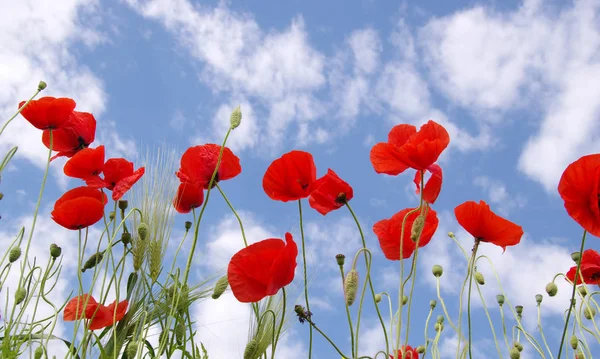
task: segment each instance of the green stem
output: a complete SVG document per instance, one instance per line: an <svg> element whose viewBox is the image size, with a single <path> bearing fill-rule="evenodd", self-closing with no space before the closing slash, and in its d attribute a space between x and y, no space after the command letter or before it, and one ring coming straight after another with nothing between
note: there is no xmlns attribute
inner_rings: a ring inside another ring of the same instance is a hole
<svg viewBox="0 0 600 359"><path fill-rule="evenodd" d="M29 103L43 90L38 87L37 91L30 97L30 99L25 102L24 105L19 108L16 113L13 114L5 123L0 130L0 136L4 131L5 129L12 120L29 104Z"/></svg>
<svg viewBox="0 0 600 359"><path fill-rule="evenodd" d="M354 343L354 338L353 325L350 311L348 306L345 300L344 301L350 332L351 343L352 353L352 358L355 358ZM342 283L342 287L344 287L345 283L345 277L344 273L343 266L340 265L339 267L341 275Z"/></svg>
<svg viewBox="0 0 600 359"><path fill-rule="evenodd" d="M286 307L287 303L286 302L286 294L285 287L282 288L282 292L283 300L282 298L283 304L281 318L279 326L277 330L277 334L274 342L272 345L272 354L271 359L274 359L276 347L280 336L283 325L285 319Z"/></svg>
<svg viewBox="0 0 600 359"><path fill-rule="evenodd" d="M304 293L307 311L310 312L310 309L308 295L308 283L307 274L306 253L306 249L304 233L303 226L303 219L302 210L301 199L299 199L298 204L300 223L300 227L302 247L303 260L304 276ZM309 346L308 359L310 359L312 356L313 326L311 326L309 332Z"/></svg>
<svg viewBox="0 0 600 359"><path fill-rule="evenodd" d="M244 229L243 224L237 212L232 205L225 194L217 183L216 185L215 185L231 210L236 218L239 224L241 232L245 247L248 247L248 245Z"/></svg>
<svg viewBox="0 0 600 359"><path fill-rule="evenodd" d="M338 353L340 355L345 359L349 357L345 355L341 352L341 351L326 334L319 329L312 321L312 320L307 318L306 320L311 326L311 328L313 328L319 332L333 347Z"/></svg>
<svg viewBox="0 0 600 359"><path fill-rule="evenodd" d="M467 301L468 335L468 344L469 358L471 359L473 358L472 353L472 329L471 324L472 326L471 319L471 295L474 267L476 256L477 251L480 243L480 240L476 238L475 241L472 252L471 262L469 265L469 270L468 274L469 280L469 284Z"/></svg>
<svg viewBox="0 0 600 359"><path fill-rule="evenodd" d="M572 310L573 305L572 304L574 300L577 286L577 280L579 276L581 264L581 260L578 260L577 266L574 278L573 287L570 304L561 338L559 349L557 356L557 359L561 359L562 350L564 343L569 321ZM580 256L583 256L583 252L586 238L587 231L584 230L581 243L580 250Z"/></svg>

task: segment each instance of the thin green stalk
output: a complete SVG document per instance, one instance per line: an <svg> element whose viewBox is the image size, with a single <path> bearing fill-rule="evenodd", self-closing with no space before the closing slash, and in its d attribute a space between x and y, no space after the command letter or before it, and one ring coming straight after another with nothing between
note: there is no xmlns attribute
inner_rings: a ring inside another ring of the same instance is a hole
<svg viewBox="0 0 600 359"><path fill-rule="evenodd" d="M272 354L271 359L275 359L275 354L276 348L283 325L285 319L286 309L286 294L285 287L282 288L283 303L281 318L274 343L272 345Z"/></svg>
<svg viewBox="0 0 600 359"><path fill-rule="evenodd" d="M557 356L557 359L561 359L562 350L564 343L567 330L570 317L572 310L572 304L575 297L577 280L575 280L573 284L573 288L570 303L569 309L567 315L564 328L562 334L559 349ZM586 238L587 231L584 230L581 243L580 249L580 253L582 256L583 252ZM580 269L581 265L581 260L577 262L577 266L574 278L576 279L579 278Z"/></svg>
<svg viewBox="0 0 600 359"><path fill-rule="evenodd" d="M308 283L307 274L306 253L306 249L304 233L303 226L303 221L301 200L300 198L298 201L299 216L301 237L302 247L303 260L304 278L304 293L307 311L310 312L310 309L308 295ZM309 346L308 359L312 358L312 350L313 334L312 325L309 330Z"/></svg>
<svg viewBox="0 0 600 359"><path fill-rule="evenodd" d="M241 232L245 247L248 247L248 245L244 229L243 224L237 212L232 205L225 194L217 183L216 185L215 185L231 210L236 218L239 224Z"/></svg>
<svg viewBox="0 0 600 359"><path fill-rule="evenodd" d="M345 307L349 326L350 332L351 343L352 353L352 358L355 358L354 343L354 338L353 325L350 311L348 306L345 300L344 301ZM342 288L344 288L345 282L345 276L343 268L344 267L340 265L339 267L341 275L342 283Z"/></svg>
<svg viewBox="0 0 600 359"><path fill-rule="evenodd" d="M495 331L493 322L490 315L483 296L482 294L480 285L476 282L476 287L480 298L487 318L491 329L494 340L495 345L500 359L501 357L502 359L502 353L497 338Z"/></svg>
<svg viewBox="0 0 600 359"><path fill-rule="evenodd" d="M39 87L38 87L37 91L30 97L30 99L25 102L24 105L19 108L16 113L13 114L4 124L0 130L0 136L4 131L5 129L12 120L29 104L43 89ZM50 131L51 133L51 128Z"/></svg>
<svg viewBox="0 0 600 359"><path fill-rule="evenodd" d="M472 339L471 306L471 294L473 277L476 255L480 242L476 237L472 252L471 262L469 265L469 270L468 274L469 280L468 296L467 301L467 307L468 329L468 346L469 358L471 359L473 358L472 353Z"/></svg>
<svg viewBox="0 0 600 359"><path fill-rule="evenodd" d="M541 318L541 304L538 304L537 306L538 328L540 332L541 337L546 348L549 354L551 359L555 359L554 358L551 351L546 339L546 338L542 329Z"/></svg>
<svg viewBox="0 0 600 359"><path fill-rule="evenodd" d="M307 318L306 317L306 321L311 325L311 328L314 327L314 329L318 331L333 347L338 353L340 355L344 358L348 358L348 356L344 355L342 352L328 336L323 332L313 323L311 319Z"/></svg>
<svg viewBox="0 0 600 359"><path fill-rule="evenodd" d="M359 343L359 337L360 323L363 305L365 290L366 292L366 283L370 275L370 268L372 260L371 254L369 250L365 248L361 248L355 255L352 267L354 270L358 255L359 252L363 252L368 254L366 262L366 271L367 271L365 279L365 283L363 284L363 288L361 293L361 297L358 310L356 331L356 335L355 344L356 348L355 351L358 357Z"/></svg>

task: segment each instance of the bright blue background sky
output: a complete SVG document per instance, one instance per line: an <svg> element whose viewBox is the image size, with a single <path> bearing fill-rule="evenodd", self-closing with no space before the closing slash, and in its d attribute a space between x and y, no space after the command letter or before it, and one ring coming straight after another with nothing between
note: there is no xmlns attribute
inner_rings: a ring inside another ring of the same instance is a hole
<svg viewBox="0 0 600 359"><path fill-rule="evenodd" d="M371 228L374 223L416 203L411 173L395 177L375 175L368 158L372 144L385 140L394 123L422 124L430 118L448 127L452 143L439 161L444 171L444 187L436 205L441 227L419 259L413 346L422 344L422 327L429 300L436 296L430 270L432 264L444 264L443 291L454 316L458 309L457 294L467 265L446 233L453 230L469 250L470 240L454 221L452 208L467 200L486 200L494 210L524 227L526 234L521 244L502 253L497 248L482 248L495 262L512 304L525 304L525 326L535 330L534 297L556 273L566 271L572 264L568 254L578 249L581 229L567 216L555 189L564 167L582 155L598 151L600 84L592 80L600 75L599 1L510 1L398 2L384 1L195 2L188 0L120 1L73 0L57 3L42 0L0 4L0 43L5 44L0 52L0 112L5 119L42 79L49 83L45 95L74 97L80 111L92 111L98 121L97 145L105 144L110 155L132 159L166 142L180 155L188 146L210 142L220 143L228 125L229 112L240 103L244 117L241 126L231 134L229 145L242 160L243 173L222 186L242 215L252 242L291 231L299 242L297 205L269 201L260 184L269 162L294 148L314 154L319 176L331 168L355 188L354 205L374 255L373 275L378 291L397 289L397 263L388 262L381 254ZM323 217L305 205L305 222L311 259L310 276L319 273L313 285L315 320L342 346L347 335L340 288L330 289L330 283L339 283L334 255L341 252L352 258L360 238L346 210ZM19 144L19 155L2 180L2 241L12 238L19 223L26 223L35 200L46 153L38 142L39 134L19 117L0 141L2 151ZM229 297L197 307L201 337L213 358L241 357L246 340L247 309ZM198 266L203 274L223 269L242 241L222 198L214 196L204 226ZM42 211L45 216L62 191L80 184L61 175L62 162L55 161ZM293 320L282 357L306 358L306 328ZM544 299L548 335L556 337L567 291L563 284L559 298ZM371 308L366 311L364 353L372 355L382 342ZM476 347L486 354L490 333L482 310L476 306ZM490 268L481 264L480 269L486 276L485 299L494 309L496 290ZM39 228L53 238L63 238L65 231L50 221L42 221ZM334 354L322 338L316 337L316 358L331 358ZM454 357L452 330L446 325L443 357ZM597 238L589 238L588 247L598 249ZM535 357L530 347L522 357ZM175 226L190 218L179 216Z"/></svg>

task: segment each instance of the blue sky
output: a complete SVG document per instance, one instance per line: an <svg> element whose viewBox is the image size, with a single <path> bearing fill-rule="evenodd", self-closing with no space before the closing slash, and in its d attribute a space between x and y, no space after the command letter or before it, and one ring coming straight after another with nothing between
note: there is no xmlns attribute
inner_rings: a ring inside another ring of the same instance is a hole
<svg viewBox="0 0 600 359"><path fill-rule="evenodd" d="M555 274L571 267L570 253L578 249L581 230L567 215L555 189L564 167L582 155L599 151L600 84L592 80L600 75L600 1L404 1L378 1L196 2L189 0L62 1L29 0L0 6L0 65L0 114L7 119L21 100L27 98L41 78L49 84L44 95L73 97L79 110L93 112L99 124L96 144L105 144L110 155L133 159L164 143L180 154L190 145L222 141L232 108L241 104L244 119L227 143L242 160L243 173L236 179L222 183L225 192L242 215L253 242L272 236L281 238L290 229L299 241L297 205L270 201L261 188L262 175L272 160L295 148L313 153L320 176L330 167L355 188L353 203L374 254L373 278L379 290L395 291L398 266L385 260L371 231L372 224L416 203L411 174L394 177L375 174L368 160L372 144L385 140L394 123L422 124L430 118L445 125L451 135L451 145L439 161L444 171L443 189L435 208L441 218L438 232L419 260L413 345L422 344L422 327L429 300L436 297L430 267L437 262L445 267L443 288L452 313L457 313L457 290L467 266L446 232L453 231L470 249L469 238L453 219L453 207L467 200L486 200L494 210L524 227L526 234L521 244L504 252L487 246L481 250L493 259L511 301L525 305L525 327L535 330L534 297ZM358 233L348 213L340 210L323 218L305 204L307 240L313 256L309 274L322 273L311 289L315 300L315 320L343 346L347 330L343 311L338 310L343 294L328 288L337 277L334 255L341 252L351 257L359 245ZM2 180L2 242L12 237L18 224L27 222L34 204L46 155L37 131L19 117L0 141L1 152L18 144L18 155ZM241 357L246 338L247 307L235 304L230 294L221 300L202 304L197 308L201 337L214 358ZM199 274L223 269L241 243L237 226L220 197L214 196L204 227ZM61 191L80 184L62 176L62 161L55 161L41 213L46 215ZM286 358L306 358L306 327L292 321L290 333L282 349ZM548 335L556 336L567 290L563 285L558 298L544 300ZM373 354L382 341L369 308L362 341L365 354ZM490 333L481 309L476 309L476 346L485 353ZM39 228L66 245L74 240L50 220L42 220ZM492 273L481 265L488 282L484 288L486 301L495 309ZM330 358L334 353L320 337L316 337L316 358ZM445 343L447 357L453 357L451 329L447 327ZM593 236L586 247L600 248ZM176 226L190 218L179 216ZM534 357L530 347L523 356Z"/></svg>

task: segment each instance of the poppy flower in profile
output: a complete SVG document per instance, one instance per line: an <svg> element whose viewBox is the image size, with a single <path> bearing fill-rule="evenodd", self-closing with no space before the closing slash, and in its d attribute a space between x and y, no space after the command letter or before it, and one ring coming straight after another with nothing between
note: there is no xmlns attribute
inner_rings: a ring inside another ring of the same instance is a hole
<svg viewBox="0 0 600 359"><path fill-rule="evenodd" d="M184 214L189 213L192 209L200 207L203 203L204 199L204 188L200 184L188 182L189 183L181 183L178 188L173 204L177 212Z"/></svg>
<svg viewBox="0 0 600 359"><path fill-rule="evenodd" d="M94 187L94 184L103 182L99 175L103 172L105 164L104 160L105 158L105 147L102 145L96 148L86 148L78 152L66 162L63 171L67 176L84 180L90 186ZM99 188L104 186L95 186Z"/></svg>
<svg viewBox="0 0 600 359"><path fill-rule="evenodd" d="M396 351L396 357L399 359L418 359L419 356L417 351L413 348L410 346L406 346L402 345L400 349ZM390 358L394 358L395 357L391 354L390 353Z"/></svg>
<svg viewBox="0 0 600 359"><path fill-rule="evenodd" d="M96 121L92 114L89 113L73 111L70 116L68 121L56 130L52 130L52 150L59 152L51 159L64 156L71 157L76 153L81 150L88 147L95 139ZM44 130L42 134L42 143L48 148L50 148L50 130Z"/></svg>
<svg viewBox="0 0 600 359"><path fill-rule="evenodd" d="M581 279L583 276L583 281L587 284L591 284L600 285L600 254L594 250L589 249L584 251L581 257L580 262L580 275L577 279L577 284L583 284ZM572 282L574 282L577 266L572 266L565 276Z"/></svg>
<svg viewBox="0 0 600 359"><path fill-rule="evenodd" d="M600 154L593 154L582 157L568 166L563 173L559 182L558 191L564 202L565 208L570 217L571 217L588 232L595 236L600 237L600 210L599 206L600 196Z"/></svg>
<svg viewBox="0 0 600 359"><path fill-rule="evenodd" d="M177 177L183 182L191 182L200 184L207 189L217 164L221 146L214 144L206 144L204 145L194 146L187 149L182 156L180 169L176 173ZM214 183L224 180L227 180L235 177L241 173L241 169L240 160L229 148L225 147L223 153L216 176L215 175Z"/></svg>
<svg viewBox="0 0 600 359"><path fill-rule="evenodd" d="M104 207L107 202L106 195L99 190L94 188L84 186L75 188L68 191L55 202L54 208L51 214L53 220L60 225L68 229L75 230L85 228L98 222L104 216Z"/></svg>
<svg viewBox="0 0 600 359"><path fill-rule="evenodd" d="M443 151L448 145L450 140L449 135L445 128L435 122L430 120L417 131L415 126L406 124L401 124L393 127L388 136L388 142L384 143L378 143L371 149L370 158L373 167L377 173L383 173L391 175L398 175L410 167L419 171L424 170L436 162Z"/></svg>
<svg viewBox="0 0 600 359"><path fill-rule="evenodd" d="M307 152L294 150L283 155L279 158L273 161L267 169L262 182L264 191L271 199L285 202L297 200L308 197L311 193L312 185L316 180L316 169L312 155Z"/></svg>
<svg viewBox="0 0 600 359"><path fill-rule="evenodd" d="M353 198L353 190L351 186L340 178L333 170L329 169L328 170L327 174L313 182L311 194L310 193L309 205L323 215L325 215L330 212L343 206L350 200Z"/></svg>
<svg viewBox="0 0 600 359"><path fill-rule="evenodd" d="M116 201L120 199L145 173L145 167L141 167L134 171L134 164L131 162L123 158L112 158L107 160L104 166L104 181L106 188L112 191L112 199Z"/></svg>
<svg viewBox="0 0 600 359"><path fill-rule="evenodd" d="M68 98L43 97L37 100L32 100L21 112L22 116L35 127L42 130L53 129L57 129L64 125L68 121L71 114L74 110L76 106L75 100ZM20 109L27 101L23 101L18 104Z"/></svg>
<svg viewBox="0 0 600 359"><path fill-rule="evenodd" d="M297 262L298 248L290 233L285 233L285 244L282 240L275 238L267 239L253 244L242 249L233 256L228 266L227 276L232 291L237 300L244 303L259 301L267 296L274 295L282 288L292 282Z"/></svg>
<svg viewBox="0 0 600 359"><path fill-rule="evenodd" d="M422 197L424 201L430 204L434 204L439 195L441 191L442 181L442 170L440 166L434 163L425 170L431 174L430 178L426 181L423 190ZM416 186L416 193L419 194L421 190L421 171L417 171L414 178L414 182Z"/></svg>
<svg viewBox="0 0 600 359"><path fill-rule="evenodd" d="M95 299L89 294L84 294L84 295L72 298L66 306L63 312L63 319L66 321L71 321L85 319L89 319L89 330L96 330L101 329L110 326L123 319L126 313L128 306L128 301L124 300L118 303L116 301L107 306L97 303Z"/></svg>
<svg viewBox="0 0 600 359"><path fill-rule="evenodd" d="M402 230L402 225L404 217L415 208L408 208L402 210L395 214L390 218L376 222L373 227L373 231L379 240L380 246L386 258L390 260L400 260L400 245ZM417 211L407 216L405 223L403 239L402 240L402 259L410 258L416 248L416 244L411 238L412 225L421 212ZM427 213L419 242L419 248L427 245L431 240L437 229L439 222L436 212L430 208Z"/></svg>
<svg viewBox="0 0 600 359"><path fill-rule="evenodd" d="M454 213L459 224L478 241L487 242L494 244L501 247L505 250L507 246L515 245L519 243L524 233L522 227L497 215L492 211L487 203L483 201L477 203L473 201L468 201L455 208Z"/></svg>

